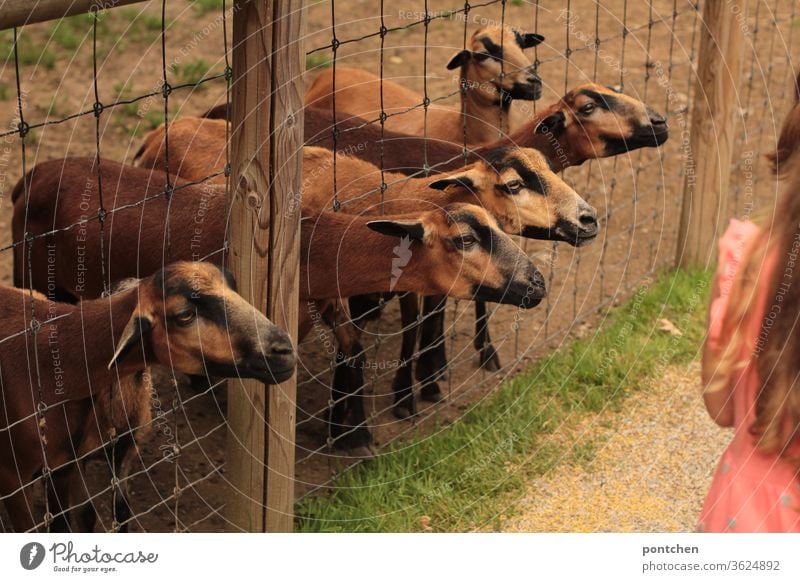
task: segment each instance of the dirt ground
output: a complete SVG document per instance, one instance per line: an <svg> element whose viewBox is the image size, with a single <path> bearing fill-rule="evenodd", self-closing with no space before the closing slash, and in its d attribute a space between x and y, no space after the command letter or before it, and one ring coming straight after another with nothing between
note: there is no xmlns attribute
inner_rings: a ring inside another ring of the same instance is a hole
<svg viewBox="0 0 800 582"><path fill-rule="evenodd" d="M500 530L511 532L693 532L719 457L732 437L731 430L718 428L707 414L699 397L699 364L689 366L672 368L650 386L628 399L624 411L588 418L568 435L558 435L577 446L590 447L595 451L592 460L582 465L563 464L545 476L532 481L525 496L506 519Z"/></svg>
<svg viewBox="0 0 800 582"><path fill-rule="evenodd" d="M391 414L391 379L399 350L398 309L392 304L365 337L370 365L367 401L377 446L419 430L441 430L466 410L480 403L505 377L575 335L602 324L604 311L627 296L631 287L646 274L673 261L683 179L684 142L693 83L691 59L698 53L692 5L670 0L655 0L652 4L574 0L568 28L560 3L509 2L503 19L499 3L430 22L426 49L422 25L390 32L385 39L385 77L422 92L424 54L428 63L427 91L432 98L453 93L457 82L443 66L462 47L465 25L469 35L482 24L501 21L545 35L547 41L534 51L545 87L540 105L552 102L569 87L594 79L605 84L624 84L624 90L668 115L673 137L659 150L646 150L569 169L564 175L599 212L602 235L590 246L577 250L569 246L523 241L548 278L549 299L534 311L520 312L509 306L495 306L490 327L504 367L494 375L479 370L471 343L474 318L469 302L450 303L447 314L447 347L451 365L445 383L448 400L434 407L424 404L415 422L397 421ZM222 513L230 492L225 475L226 435L224 390L201 396L183 390L178 415L171 414L175 392L168 390L158 396L166 423L152 433L131 486L136 519L134 529L153 531L218 531L228 527ZM758 154L768 150L790 98L788 53L797 59L799 49L791 44L790 1L779 6L779 27L767 27L767 9L759 15L760 28L745 62L746 83L740 95L742 121L737 147L730 214L742 215L767 206L775 194ZM105 15L97 80L102 103L157 91L161 84L161 43L152 19L160 16L160 2L151 2ZM52 24L27 26L23 33L55 55L53 67L28 63L20 68L24 118L29 124L59 120L74 112L92 110L91 34L70 51L52 41ZM296 489L299 496L326 486L337 471L351 461L325 447L325 416L331 367L320 339L312 334L302 343L299 373ZM201 14L184 1L168 3L167 61L177 65L172 74L180 81L189 78L193 66L221 74L225 64L221 20L217 11ZM110 159L131 161L145 131L160 118L163 102L160 96L104 110L100 118L101 154ZM33 130L26 147L25 166L65 155L95 155L95 117L88 115ZM11 243L9 195L24 166L18 136L0 137L0 249ZM335 35L341 42L378 31L380 24L379 0L340 2L336 9ZM224 81L212 81L195 90L176 90L170 97L170 116L195 115L224 100ZM379 37L340 45L336 63L378 71L381 58ZM332 36L329 1L308 3L306 50L330 44ZM13 60L0 63L0 133L18 122ZM405 26L420 18L418 2L385 7L386 27ZM158 462L160 448L177 434L182 447L178 463ZM11 252L0 250L0 282L11 283ZM464 6L451 0L429 0L429 10L437 15ZM97 488L107 485L108 478L94 467L91 479ZM319 51L309 65L331 57L330 51ZM105 511L109 494L97 498ZM602 41L595 51L595 28ZM442 102L457 104L456 94Z"/></svg>

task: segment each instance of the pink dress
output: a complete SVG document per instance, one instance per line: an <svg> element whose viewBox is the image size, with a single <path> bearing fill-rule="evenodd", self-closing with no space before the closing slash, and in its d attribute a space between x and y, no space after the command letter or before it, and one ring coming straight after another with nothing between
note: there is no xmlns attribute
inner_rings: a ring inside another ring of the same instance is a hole
<svg viewBox="0 0 800 582"><path fill-rule="evenodd" d="M755 363L751 363L737 375L738 382L732 393L734 409L734 436L719 462L697 526L697 531L712 532L800 532L800 483L794 466L774 454L764 454L755 447L752 435L748 431L755 417L755 400L760 384ZM722 323L727 307L731 284L738 270L743 255L760 231L753 223L733 220L720 240L720 252L717 278L720 294L711 304L708 337L711 350L718 350L725 339L720 337ZM758 308L745 323L750 345L743 348L742 359L747 359L757 345L769 293L769 274L775 262L774 257L768 257L758 276Z"/></svg>

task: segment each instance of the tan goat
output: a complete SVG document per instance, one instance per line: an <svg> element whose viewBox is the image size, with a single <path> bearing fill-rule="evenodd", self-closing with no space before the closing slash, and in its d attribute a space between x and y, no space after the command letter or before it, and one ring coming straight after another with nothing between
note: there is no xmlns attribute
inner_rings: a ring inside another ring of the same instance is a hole
<svg viewBox="0 0 800 582"><path fill-rule="evenodd" d="M432 138L459 143L464 142L474 144L491 142L508 131L509 106L513 100L537 100L541 95L542 84L524 50L539 45L545 38L537 34L524 33L511 28L492 25L479 29L471 36L467 48L456 53L446 66L448 70L460 69L459 86L463 86L461 107L457 109L437 104L430 105L426 116L422 106L424 96L406 88L399 80L383 79L383 110L388 116L385 125L388 130L414 135L427 135ZM337 66L335 73L335 110L368 119L377 119L381 111L380 77L363 70ZM306 106L330 110L334 108L334 70L326 69L317 76L306 94Z"/></svg>

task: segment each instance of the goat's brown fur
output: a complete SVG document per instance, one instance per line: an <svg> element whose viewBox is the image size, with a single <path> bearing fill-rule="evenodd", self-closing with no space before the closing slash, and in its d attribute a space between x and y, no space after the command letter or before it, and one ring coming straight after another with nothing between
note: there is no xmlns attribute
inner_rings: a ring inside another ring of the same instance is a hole
<svg viewBox="0 0 800 582"><path fill-rule="evenodd" d="M337 156L336 195L346 213L400 214L454 202L479 203L498 219L503 229L510 234L569 241L575 244L584 244L597 234L596 212L578 194L550 169L548 162L537 150L506 147L487 153L488 159L478 161L461 171L451 172L431 178L409 179L400 174L385 172L382 179L390 186L380 195L381 174L378 168L363 160L350 156ZM221 170L224 160L226 121L187 117L171 123L169 149L170 165L181 178L194 182ZM305 147L304 152L304 181L302 191L302 212L308 216L333 207L333 153L325 148ZM141 167L164 170L166 166L163 150L163 125L147 135L138 160ZM511 195L502 191L505 184L522 183L523 188ZM441 193L430 188L431 183L446 190ZM525 182L533 177L538 182L535 186ZM219 175L211 180L225 180Z"/></svg>
<svg viewBox="0 0 800 582"><path fill-rule="evenodd" d="M435 171L448 171L487 157L488 152L499 147L513 146L538 149L547 157L554 171L581 164L589 159L608 157L645 147L655 147L665 142L669 135L665 119L640 101L600 85L588 83L571 90L558 102L543 108L507 137L464 152L462 144L410 135L386 130L382 135L380 127L348 114L337 111L335 116L328 110L307 106L304 111L306 144L344 151L377 165L384 161L384 168L408 174L418 173L427 164ZM223 104L207 112L205 118L226 119L227 109ZM331 135L334 121L339 132L336 139ZM589 114L580 112L590 104L595 107Z"/></svg>
<svg viewBox="0 0 800 582"><path fill-rule="evenodd" d="M176 188L170 206L171 220L167 221L167 203L159 194L167 176L160 172L124 166L103 159L101 169L106 199L112 201L103 231L107 274L114 280L158 270L163 256L186 258L208 255L223 248L226 207L224 189L217 185L189 185L179 178L173 178ZM77 228L62 230L81 219L81 200L88 200L91 208L97 201L94 159L72 158L39 164L26 176L29 186L29 204L26 212L24 197L16 196L13 229L15 238L25 232L34 236L56 229L55 233L32 244L33 285L45 289L50 283L75 296L89 296L102 292L100 241L100 227L96 219L86 223L83 231ZM477 208L469 214L491 231L496 250L506 249L506 254L462 253L447 250L463 222L449 222L439 213L428 213L421 230L427 229L426 244L415 242L413 266L404 268L395 288L472 297L477 286L497 300L512 301L519 299L513 292L503 293L503 278L517 288L530 287L534 296L543 295L543 282L529 260L497 226L484 210ZM303 236L319 248L304 247L305 262L300 283L301 299L331 300L353 294L392 290L392 262L400 239L370 232L366 217L339 217L332 213L324 213L302 225ZM339 254L341 278L338 282L330 260L320 260L335 247L330 243L343 238L349 246ZM27 285L27 242L16 247L15 265L20 281ZM49 277L46 245L54 245L59 251ZM308 309L300 309L301 329L310 329ZM75 264L83 264L82 278L77 278ZM170 244L168 252L165 235L168 228ZM155 197L143 204L136 204L149 196ZM365 239L374 240L373 246L363 244ZM54 192L59 192L57 204L53 204ZM537 279L532 286L527 278Z"/></svg>
<svg viewBox="0 0 800 582"><path fill-rule="evenodd" d="M3 399L0 456L0 496L12 495L5 502L16 530L33 528L29 481L46 466L52 469L59 500L68 498L62 476L70 473L75 449L87 450L108 426L92 430L89 418L94 401L110 403L110 424L114 425L111 387L153 362L187 373L215 373L237 367L242 375L266 379L267 373L261 371L264 358L277 374L294 367L294 355L287 335L273 325L227 286L222 271L208 264L176 262L131 289L111 297L81 302L76 305L54 302L38 293L4 287L0 288L0 383ZM198 307L189 315L184 303L187 292L196 292L203 298L214 289L225 303L225 349L216 351L206 344L220 325L216 317L201 316L204 308ZM39 400L48 407L42 416L35 416ZM33 318L42 326L31 338ZM136 402L137 395L128 394Z"/></svg>
<svg viewBox="0 0 800 582"><path fill-rule="evenodd" d="M457 87L463 85L460 109L434 104L429 107L426 114L422 107L423 96L406 88L399 80L383 79L383 111L389 115L384 126L389 130L414 135L422 135L425 130L430 138L459 143L465 141L474 144L491 142L507 131L510 99L538 99L541 94L541 81L533 70L533 65L523 51L539 43L522 41L531 37L506 27L490 25L477 30L468 41L466 49L457 53L448 65L448 69L460 69ZM335 109L367 119L377 119L381 111L381 78L362 69L337 67L335 73ZM334 109L334 73L330 68L318 74L306 95L306 105L329 110Z"/></svg>
<svg viewBox="0 0 800 582"><path fill-rule="evenodd" d="M103 230L107 278L115 280L158 271L164 256L185 260L210 255L223 248L225 230L226 204L224 189L214 185L188 185L180 179L174 179L177 187L169 207L172 219L168 221L166 200L158 195L166 178L163 173L125 166L104 159L101 164L102 181L106 186L106 200L112 200ZM18 284L46 290L53 285L77 297L90 297L103 292L100 245L101 229L98 220L90 220L79 228L63 229L82 220L81 201L85 198L97 204L98 199L93 158L69 158L40 163L25 178L30 186L27 208L24 197L16 196L12 231L16 241L25 233L34 236L56 230L54 234L15 247L15 273ZM315 283L315 277L327 277L330 264L321 263L319 269L310 271L307 284L301 286L301 299L327 298L383 290L374 288L373 282L360 286L359 275L371 280L373 269L349 269L347 292L331 294L329 287ZM433 262L428 264L429 276L423 274L418 281L423 292L445 292L451 285L440 281L440 291L434 291L442 267ZM432 241L438 228L450 237L451 226L429 213L424 218ZM338 225L337 218L324 213L311 224L304 220L303 233L329 223ZM371 248L353 240L351 252L341 256L346 261L358 259ZM386 241L385 237L368 232L365 218L356 233ZM26 254L31 243L32 279L28 282ZM47 256L48 248L58 248L57 256ZM186 356L177 350L172 356L179 361ZM487 212L479 208L474 211L485 220ZM176 297L167 299L180 304L185 299ZM457 291L459 297L467 297L464 289ZM316 289L326 289L325 294L315 295ZM57 203L53 204L54 192L59 192ZM155 197L142 204L137 204L148 197ZM374 260L368 252L364 260ZM390 238L387 244L396 245ZM391 248L387 259L391 262Z"/></svg>

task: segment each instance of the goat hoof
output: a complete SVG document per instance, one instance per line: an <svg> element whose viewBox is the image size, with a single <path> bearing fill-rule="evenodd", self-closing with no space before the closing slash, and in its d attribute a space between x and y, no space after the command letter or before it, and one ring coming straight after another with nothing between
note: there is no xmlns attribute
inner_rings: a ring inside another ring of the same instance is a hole
<svg viewBox="0 0 800 582"><path fill-rule="evenodd" d="M500 370L501 366L498 355L494 347L490 344L479 351L480 363L480 368L492 372Z"/></svg>
<svg viewBox="0 0 800 582"><path fill-rule="evenodd" d="M406 402L398 402L393 407L393 414L397 419L402 420L407 420L411 418L416 415L416 411L414 409L414 405Z"/></svg>
<svg viewBox="0 0 800 582"><path fill-rule="evenodd" d="M347 453L364 447L369 447L372 442L372 436L369 430L363 426L359 426L348 430L339 437L334 436L334 441L333 448Z"/></svg>
<svg viewBox="0 0 800 582"><path fill-rule="evenodd" d="M436 381L423 386L420 390L420 398L428 402L437 403L442 401L444 397Z"/></svg>
<svg viewBox="0 0 800 582"><path fill-rule="evenodd" d="M372 446L361 446L345 450L348 457L365 460L369 460L375 457L375 452Z"/></svg>
<svg viewBox="0 0 800 582"><path fill-rule="evenodd" d="M441 351L429 351L421 354L416 364L415 375L416 379L421 383L434 382L444 377L447 370L448 361L445 354Z"/></svg>

